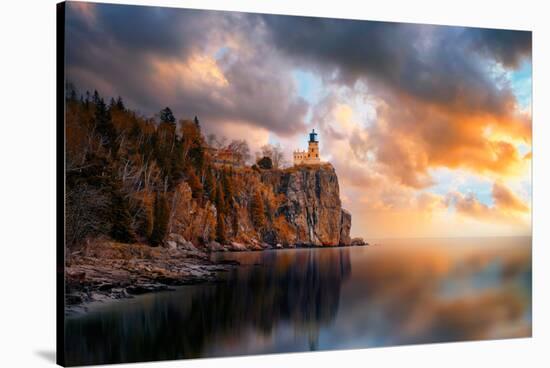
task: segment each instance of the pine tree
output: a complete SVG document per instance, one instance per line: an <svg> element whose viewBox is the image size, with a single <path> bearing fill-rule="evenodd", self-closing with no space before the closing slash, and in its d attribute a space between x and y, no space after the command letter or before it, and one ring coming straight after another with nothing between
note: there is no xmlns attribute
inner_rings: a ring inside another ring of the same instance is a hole
<svg viewBox="0 0 550 368"><path fill-rule="evenodd" d="M251 211L252 219L254 226L257 230L262 230L265 225L266 221L265 217L265 213L263 200L260 192L256 190L252 197L251 206Z"/></svg>
<svg viewBox="0 0 550 368"><path fill-rule="evenodd" d="M173 114L171 109L169 107L165 107L164 109L160 111L160 120L161 122L174 124L176 120Z"/></svg>
<svg viewBox="0 0 550 368"><path fill-rule="evenodd" d="M180 181L184 176L184 161L183 152L180 140L175 136L174 148L172 151L170 158L171 162L170 163L170 186L172 187Z"/></svg>
<svg viewBox="0 0 550 368"><path fill-rule="evenodd" d="M112 151L116 151L116 130L112 122L110 112L107 107L103 99L99 97L98 91L94 91L93 100L95 107L94 120L97 133L101 136L101 139L104 146Z"/></svg>
<svg viewBox="0 0 550 368"><path fill-rule="evenodd" d="M111 219L112 224L111 231L111 236L118 241L127 243L131 243L136 241L135 233L132 227L132 218L130 214L128 201L120 190L120 185L113 185L111 196Z"/></svg>
<svg viewBox="0 0 550 368"><path fill-rule="evenodd" d="M192 192L192 196L194 199L201 200L203 195L203 189L202 184L201 184L199 179L193 170L189 170L188 174L188 178L187 181L190 187Z"/></svg>
<svg viewBox="0 0 550 368"><path fill-rule="evenodd" d="M153 216L153 229L151 235L150 241L152 245L157 246L163 242L167 234L167 230L169 218L169 209L167 201L165 195L157 192L154 203Z"/></svg>
<svg viewBox="0 0 550 368"><path fill-rule="evenodd" d="M221 180L222 186L224 190L225 203L230 206L233 200L234 193L233 188L232 177L231 172L229 172L223 171Z"/></svg>
<svg viewBox="0 0 550 368"><path fill-rule="evenodd" d="M215 199L216 181L215 183L214 177L210 168L207 168L205 173L204 186L203 184L205 195L209 200L213 202Z"/></svg>
<svg viewBox="0 0 550 368"><path fill-rule="evenodd" d="M197 172L201 172L204 168L205 164L204 150L200 141L198 141L198 140L194 142L192 147L189 151L189 157L191 161L193 166L196 170Z"/></svg>
<svg viewBox="0 0 550 368"><path fill-rule="evenodd" d="M94 90L94 92L92 98L92 102L96 105L98 105L101 99L97 90Z"/></svg>
<svg viewBox="0 0 550 368"><path fill-rule="evenodd" d="M124 104L121 96L118 96L117 100L116 101L116 107L121 111L125 111L125 106Z"/></svg>
<svg viewBox="0 0 550 368"><path fill-rule="evenodd" d="M262 169L264 169L269 170L273 168L273 163L271 158L266 156L265 156L258 160L256 165Z"/></svg>
<svg viewBox="0 0 550 368"><path fill-rule="evenodd" d="M218 185L215 195L215 205L218 213L225 213L226 207L225 200L224 202L223 190L224 189L219 186Z"/></svg>
<svg viewBox="0 0 550 368"><path fill-rule="evenodd" d="M226 235L225 222L225 218L223 214L218 212L216 230L216 241L222 244L226 243Z"/></svg>
<svg viewBox="0 0 550 368"><path fill-rule="evenodd" d="M236 237L238 235L239 229L239 215L236 206L233 206L232 217L232 232L234 237Z"/></svg>

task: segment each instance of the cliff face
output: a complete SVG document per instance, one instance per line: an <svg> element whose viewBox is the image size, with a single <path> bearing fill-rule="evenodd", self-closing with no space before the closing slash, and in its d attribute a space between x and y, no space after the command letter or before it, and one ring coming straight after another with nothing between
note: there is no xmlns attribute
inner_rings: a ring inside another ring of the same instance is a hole
<svg viewBox="0 0 550 368"><path fill-rule="evenodd" d="M262 173L262 182L271 185L275 193L283 196L283 200L276 211L276 216L283 215L292 230L291 238L294 244L299 245L332 246L350 244L351 215L341 207L338 179L334 168L329 164L318 166L300 166L285 170L276 170Z"/></svg>
<svg viewBox="0 0 550 368"><path fill-rule="evenodd" d="M256 170L249 168L236 169L225 175L227 179L219 181L231 186L231 198L224 207L218 206L224 210L223 216L219 216L217 207L209 202L199 206L194 199L187 183L183 182L176 189L170 201L172 205L172 213L169 232L180 236L198 246L202 245L211 250L219 250L225 248L232 250L257 249L279 246L285 247L302 246L327 246L350 245L351 215L341 207L338 179L334 168L329 164L293 167L288 169ZM223 240L219 239L220 229L223 229ZM221 227L219 221L223 221Z"/></svg>

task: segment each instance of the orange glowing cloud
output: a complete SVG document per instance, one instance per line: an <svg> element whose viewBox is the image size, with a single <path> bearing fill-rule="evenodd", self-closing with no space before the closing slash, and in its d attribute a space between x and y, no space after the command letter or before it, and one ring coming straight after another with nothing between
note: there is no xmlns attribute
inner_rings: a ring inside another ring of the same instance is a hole
<svg viewBox="0 0 550 368"><path fill-rule="evenodd" d="M525 203L509 189L505 185L498 183L494 183L492 192L495 202L496 206L501 209L516 212L524 213L529 211L529 206Z"/></svg>
<svg viewBox="0 0 550 368"><path fill-rule="evenodd" d="M428 173L429 168L466 169L473 173L501 179L519 176L525 173L527 166L517 147L518 142L530 143L530 122L523 116L518 116L515 109L490 115L486 112L478 113L474 111L459 111L456 106L438 106L407 96L395 97L378 107L378 123L369 130L368 148L376 153L376 158L383 166L384 171L406 186L417 188L427 187L433 183Z"/></svg>
<svg viewBox="0 0 550 368"><path fill-rule="evenodd" d="M158 58L154 58L151 62L153 70L154 68L155 79L164 83L160 88L164 91L174 90L178 86L169 86L170 82L179 85L185 85L189 88L195 89L210 88L214 89L228 86L229 82L213 57L205 55L193 54L184 62L175 59L169 60Z"/></svg>
<svg viewBox="0 0 550 368"><path fill-rule="evenodd" d="M504 185L500 183L493 183L492 194L494 205L490 206L479 201L472 192L466 195L456 192L448 194L448 201L453 204L457 212L461 215L480 219L486 221L509 222L516 222L521 221L530 210L529 206L509 189Z"/></svg>

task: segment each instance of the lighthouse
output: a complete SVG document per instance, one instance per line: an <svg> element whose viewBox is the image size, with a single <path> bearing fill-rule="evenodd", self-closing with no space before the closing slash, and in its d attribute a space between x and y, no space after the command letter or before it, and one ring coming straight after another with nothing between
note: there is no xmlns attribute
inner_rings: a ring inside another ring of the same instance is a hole
<svg viewBox="0 0 550 368"><path fill-rule="evenodd" d="M320 164L321 162L319 152L319 142L317 138L317 134L313 128L310 134L309 132L308 150L306 151L297 150L293 152L294 165L307 164Z"/></svg>

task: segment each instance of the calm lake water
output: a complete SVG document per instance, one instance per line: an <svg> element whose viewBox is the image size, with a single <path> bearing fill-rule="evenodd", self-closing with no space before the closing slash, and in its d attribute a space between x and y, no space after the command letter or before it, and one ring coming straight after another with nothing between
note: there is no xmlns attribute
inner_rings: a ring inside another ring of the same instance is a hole
<svg viewBox="0 0 550 368"><path fill-rule="evenodd" d="M318 350L359 348L425 343L522 337L531 337L531 238L485 238L476 239L416 240L382 241L377 245L362 247L282 250L261 252L221 253L213 256L239 260L244 265L225 275L222 283L185 286L175 291L157 293L93 306L88 313L66 318L66 358L69 365L96 364Z"/></svg>

